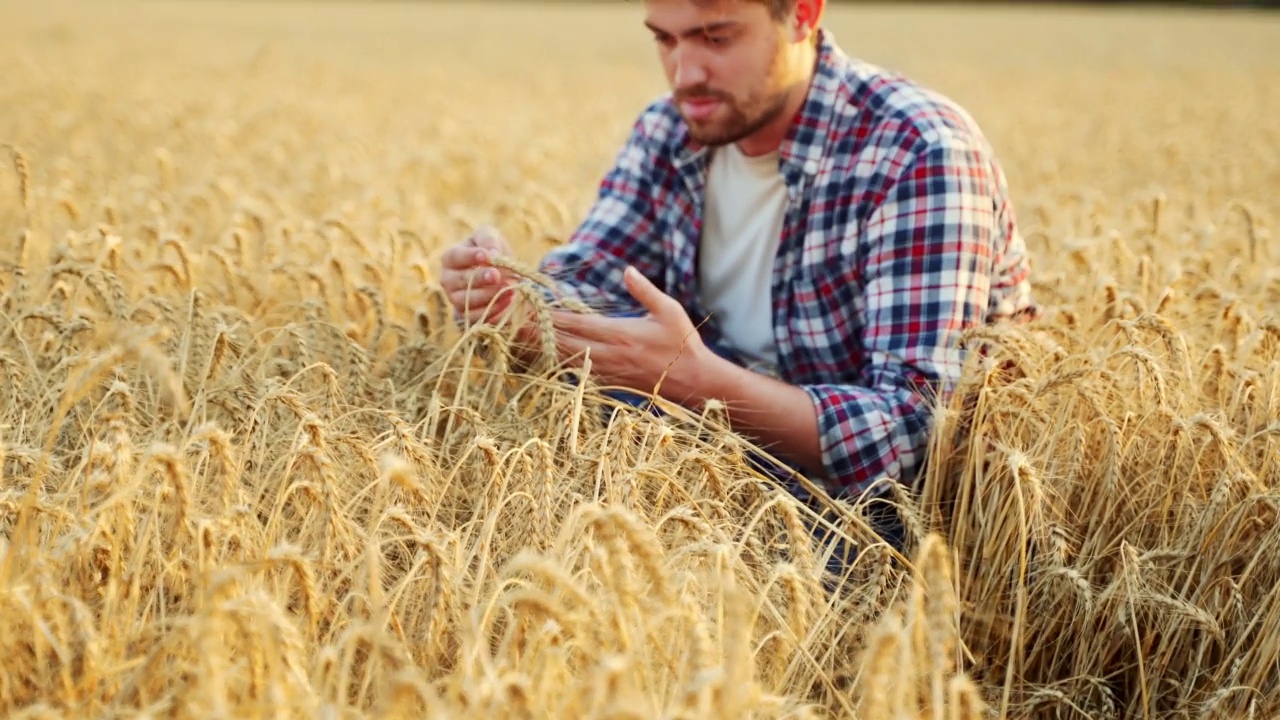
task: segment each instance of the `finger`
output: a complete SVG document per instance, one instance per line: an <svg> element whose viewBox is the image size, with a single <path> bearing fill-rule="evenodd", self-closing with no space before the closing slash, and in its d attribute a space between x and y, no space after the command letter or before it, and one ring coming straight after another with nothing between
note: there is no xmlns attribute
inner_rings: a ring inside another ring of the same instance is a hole
<svg viewBox="0 0 1280 720"><path fill-rule="evenodd" d="M469 288L480 290L496 289L503 284L503 274L497 269L489 267L479 267L465 270L451 270L443 274L441 278L441 286L447 291L463 290Z"/></svg>
<svg viewBox="0 0 1280 720"><path fill-rule="evenodd" d="M624 281L629 292L642 306L655 316L665 315L670 309L670 304L676 301L656 286L646 277L632 266L628 266L624 272Z"/></svg>
<svg viewBox="0 0 1280 720"><path fill-rule="evenodd" d="M581 366L585 360L587 353L594 359L598 358L602 350L600 346L588 339L565 333L558 333L556 337L556 350L561 361L573 366Z"/></svg>
<svg viewBox="0 0 1280 720"><path fill-rule="evenodd" d="M540 348L541 333L535 322L530 318L526 318L524 322L518 324L515 333L516 340L527 347L536 348Z"/></svg>
<svg viewBox="0 0 1280 720"><path fill-rule="evenodd" d="M491 321L491 313L485 308L474 309L474 308L462 313L461 316L466 324L473 324Z"/></svg>
<svg viewBox="0 0 1280 720"><path fill-rule="evenodd" d="M477 289L462 289L451 291L447 294L450 301L457 309L465 311L488 306L505 288L495 287Z"/></svg>
<svg viewBox="0 0 1280 720"><path fill-rule="evenodd" d="M483 225L476 228L468 240L469 247L484 249L492 251L504 251L506 244L501 235L496 228L488 225Z"/></svg>
<svg viewBox="0 0 1280 720"><path fill-rule="evenodd" d="M460 289L448 292L448 297L451 303L457 308L464 311L487 305L492 298L496 295L496 292L487 292L475 290Z"/></svg>
<svg viewBox="0 0 1280 720"><path fill-rule="evenodd" d="M448 269L460 270L469 269L487 261L485 249L463 244L451 246L441 257L441 264L443 268Z"/></svg>
<svg viewBox="0 0 1280 720"><path fill-rule="evenodd" d="M510 294L499 294L490 301L479 303L461 304L458 308L462 318L469 324L480 322L489 323L496 323L502 320L511 308L512 303Z"/></svg>
<svg viewBox="0 0 1280 720"><path fill-rule="evenodd" d="M487 320L492 322L502 319L510 310L513 304L513 294L500 289L495 297L488 305L488 310L485 316Z"/></svg>
<svg viewBox="0 0 1280 720"><path fill-rule="evenodd" d="M560 332L566 333L593 340L605 340L616 332L615 324L620 320L566 311L551 311L552 325Z"/></svg>

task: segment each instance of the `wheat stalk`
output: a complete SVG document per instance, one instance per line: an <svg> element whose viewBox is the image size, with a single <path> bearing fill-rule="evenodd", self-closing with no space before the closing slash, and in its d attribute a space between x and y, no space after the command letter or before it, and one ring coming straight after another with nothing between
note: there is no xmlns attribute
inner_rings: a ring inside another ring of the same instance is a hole
<svg viewBox="0 0 1280 720"><path fill-rule="evenodd" d="M555 52L485 86L479 72L378 74L353 53L363 33L386 39L405 16L394 8L344 15L339 30L305 13L291 19L291 53L277 53L261 18L210 10L201 22L268 41L243 73L225 72L238 47L193 36L180 18L127 9L112 17L86 9L52 33L39 11L19 7L5 15L15 53L0 90L19 100L0 112L18 185L0 220L15 246L0 273L0 513L0 715L7 717L657 717L672 718L1271 717L1280 714L1277 520L1280 278L1270 260L1274 158L1222 140L1243 137L1274 147L1279 94L1265 77L1265 33L1224 15L1192 30L1152 12L1143 27L1166 37L1187 72L1174 75L1094 74L1088 49L1122 43L1123 23L1059 28L1061 44L1085 60L1071 74L1002 72L1005 93L983 111L1012 183L1040 316L959 333L968 358L953 397L930 414L923 478L877 487L903 515L909 557L884 543L860 544L841 577L830 577L811 524L851 541L865 539L855 503L835 502L806 476L814 511L751 467L721 403L656 418L600 393L589 359L571 385L556 362L518 365L510 326L458 327L436 271L441 251L487 215L512 239L511 255L494 260L545 350L556 350L555 311L608 314L626 302L564 280L571 263L542 258L591 209L603 129L633 117L632 50L618 43L608 73L592 71L589 34L567 33ZM404 66L430 67L443 57L529 55L515 34L579 26L582 11L548 7L493 24L490 11L466 6L447 18L471 28L404 50ZM645 232L662 236L676 295L696 297L696 245L656 212L617 248L643 258ZM784 304L803 315L807 283L852 298L858 284L826 281L856 274L834 254L789 277ZM985 21L1015 45L1038 42L1026 21L995 10ZM979 76L924 53L918 59L962 91ZM894 380L791 376L798 382L840 382L907 397ZM1072 92L1142 98L1103 115ZM1168 64L1168 49L1144 45L1130 57L1134 71ZM860 440L896 437L893 422L853 422ZM928 376L918 348L881 348ZM538 108L537 132L526 115L495 111L495 101ZM148 33L147 47L118 42L127 27ZM937 44L928 23L911 25L925 50ZM801 335L791 332L795 370L806 364ZM836 29L854 16L835 7L825 16ZM847 350L867 350L849 321ZM1246 97L1250 113L1215 111ZM76 73L43 73L52 57ZM986 68L979 51L963 67Z"/></svg>

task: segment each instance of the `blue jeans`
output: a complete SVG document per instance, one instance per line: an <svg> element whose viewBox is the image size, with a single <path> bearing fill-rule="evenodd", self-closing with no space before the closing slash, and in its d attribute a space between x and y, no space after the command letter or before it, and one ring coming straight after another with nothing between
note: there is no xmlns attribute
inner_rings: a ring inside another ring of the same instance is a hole
<svg viewBox="0 0 1280 720"><path fill-rule="evenodd" d="M830 521L835 520L793 475L805 475L793 466L782 464L753 451L747 454L747 461L750 466L771 478L814 512ZM820 552L833 545L826 563L826 586L831 589L835 580L843 577L856 558L858 549L842 537L832 534L823 526L806 518L804 521ZM867 503L866 520L885 542L901 552L905 541L905 531L901 521L892 505L883 500L872 500ZM659 417L664 413L653 403L648 395L626 391L606 391L606 395L626 405L647 411ZM736 363L737 358L714 345L708 345L713 352Z"/></svg>

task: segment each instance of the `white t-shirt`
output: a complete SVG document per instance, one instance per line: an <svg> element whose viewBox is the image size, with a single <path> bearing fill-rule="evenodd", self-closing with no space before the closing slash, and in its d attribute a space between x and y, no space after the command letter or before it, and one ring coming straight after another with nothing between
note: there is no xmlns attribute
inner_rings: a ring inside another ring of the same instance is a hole
<svg viewBox="0 0 1280 720"><path fill-rule="evenodd" d="M757 157L744 156L734 143L717 147L711 160L704 201L704 222L699 248L698 277L701 298L705 307L718 320L726 342L751 365L768 372L777 365L773 328L771 281L773 263L779 246L787 198L786 186L779 170L779 158L776 152Z"/></svg>

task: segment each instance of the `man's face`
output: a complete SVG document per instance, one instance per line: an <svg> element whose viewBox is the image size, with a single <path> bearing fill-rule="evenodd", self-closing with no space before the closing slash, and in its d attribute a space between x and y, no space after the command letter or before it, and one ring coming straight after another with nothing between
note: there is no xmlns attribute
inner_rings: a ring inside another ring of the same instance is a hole
<svg viewBox="0 0 1280 720"><path fill-rule="evenodd" d="M676 106L685 120L695 141L710 146L733 143L751 135L777 118L787 102L788 82L783 50L787 40L781 24L771 17L765 4L743 0L646 0L647 15L645 23L653 32Z"/></svg>

